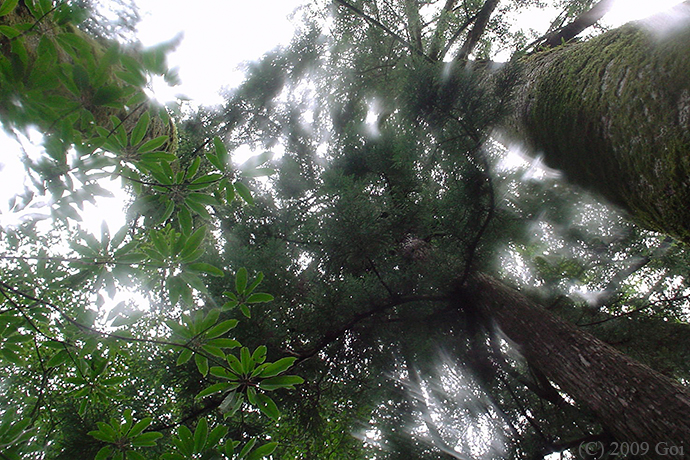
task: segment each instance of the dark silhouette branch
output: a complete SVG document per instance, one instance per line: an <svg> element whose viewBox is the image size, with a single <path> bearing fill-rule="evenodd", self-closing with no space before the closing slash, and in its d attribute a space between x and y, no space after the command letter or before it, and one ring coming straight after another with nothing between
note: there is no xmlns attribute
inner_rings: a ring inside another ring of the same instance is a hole
<svg viewBox="0 0 690 460"><path fill-rule="evenodd" d="M455 60L463 62L468 60L469 56L477 45L481 37L484 33L488 24L490 17L498 5L500 0L487 0L482 7L476 17L474 24L460 50L456 56Z"/></svg>
<svg viewBox="0 0 690 460"><path fill-rule="evenodd" d="M416 296L392 298L378 304L374 305L368 310L356 314L346 323L340 327L327 333L310 349L301 351L289 351L292 355L297 357L299 362L303 361L315 355L324 348L337 340L363 320L367 319L375 315L386 311L397 306L409 303L426 301L437 302L444 302L450 299L446 296L421 296Z"/></svg>
<svg viewBox="0 0 690 460"><path fill-rule="evenodd" d="M598 22L611 8L615 0L601 0L587 11L581 14L570 23L552 32L537 40L530 46L534 51L538 51L542 49L556 47L573 39L583 31Z"/></svg>

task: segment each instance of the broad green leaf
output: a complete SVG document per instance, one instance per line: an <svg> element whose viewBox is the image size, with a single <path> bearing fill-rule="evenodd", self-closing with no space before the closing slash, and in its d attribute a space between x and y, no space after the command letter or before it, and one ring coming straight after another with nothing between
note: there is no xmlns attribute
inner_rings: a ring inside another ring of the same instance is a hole
<svg viewBox="0 0 690 460"><path fill-rule="evenodd" d="M195 358L195 362L200 373L205 377L208 373L209 367L208 360L206 357L199 354L195 354L194 357Z"/></svg>
<svg viewBox="0 0 690 460"><path fill-rule="evenodd" d="M148 129L150 122L150 116L148 111L145 111L139 118L136 125L132 131L130 138L130 145L135 146L139 144L144 138Z"/></svg>
<svg viewBox="0 0 690 460"><path fill-rule="evenodd" d="M200 263L191 263L185 267L190 271L196 273L205 273L217 277L224 277L224 271L210 264L206 263L198 262Z"/></svg>
<svg viewBox="0 0 690 460"><path fill-rule="evenodd" d="M237 193L247 204L252 205L254 204L254 201L251 192L247 186L240 182L235 182L234 186Z"/></svg>
<svg viewBox="0 0 690 460"><path fill-rule="evenodd" d="M180 354L177 359L176 363L178 366L183 364L187 362L192 357L193 353L194 352L190 349L184 349Z"/></svg>
<svg viewBox="0 0 690 460"><path fill-rule="evenodd" d="M223 166L218 169L222 170L227 167L228 161L228 152L222 140L216 135L213 140L216 156L220 162Z"/></svg>
<svg viewBox="0 0 690 460"><path fill-rule="evenodd" d="M200 399L206 396L225 391L231 384L227 382L219 382L208 387L197 394L196 398ZM211 368L211 374L217 376L218 376L214 371L215 366Z"/></svg>
<svg viewBox="0 0 690 460"><path fill-rule="evenodd" d="M192 192L187 195L187 198L200 204L205 205L218 205L218 202L215 197L204 193Z"/></svg>
<svg viewBox="0 0 690 460"><path fill-rule="evenodd" d="M127 460L146 460L146 457L142 454L138 452L131 450L127 450L126 452L126 456ZM151 445L155 445L155 442L154 444Z"/></svg>
<svg viewBox="0 0 690 460"><path fill-rule="evenodd" d="M209 185L222 179L223 175L218 173L211 173L200 177L196 179L191 182L192 185Z"/></svg>
<svg viewBox="0 0 690 460"><path fill-rule="evenodd" d="M266 358L267 351L267 347L265 345L261 345L256 348L251 357L253 361L260 364L264 362Z"/></svg>
<svg viewBox="0 0 690 460"><path fill-rule="evenodd" d="M188 239L183 249L180 254L181 257L186 257L190 255L198 249L202 243L205 237L206 231L206 227L202 226L195 231Z"/></svg>
<svg viewBox="0 0 690 460"><path fill-rule="evenodd" d="M266 293L256 293L251 295L247 298L246 302L250 304L260 303L273 301L274 297L270 294Z"/></svg>
<svg viewBox="0 0 690 460"><path fill-rule="evenodd" d="M184 425L180 425L178 428L178 435L180 439L187 448L188 450L188 455L191 455L194 446L193 435L190 429Z"/></svg>
<svg viewBox="0 0 690 460"><path fill-rule="evenodd" d="M207 440L207 445L206 443L207 448L214 448L219 442L227 433L229 430L227 426L219 425L214 428L210 433Z"/></svg>
<svg viewBox="0 0 690 460"><path fill-rule="evenodd" d="M208 313L204 318L201 324L199 332L207 330L217 323L220 314L220 310L216 309L211 309Z"/></svg>
<svg viewBox="0 0 690 460"><path fill-rule="evenodd" d="M214 356L224 360L225 358L225 353L219 348L212 345L206 344L201 347L203 351L204 351Z"/></svg>
<svg viewBox="0 0 690 460"><path fill-rule="evenodd" d="M240 361L236 356L232 355L227 355L226 360L228 363L233 372L237 374L237 375L241 375L245 374L243 367Z"/></svg>
<svg viewBox="0 0 690 460"><path fill-rule="evenodd" d="M207 151L206 156L206 157L211 164L215 167L220 170L224 170L225 169L223 164L222 164L218 158L218 156Z"/></svg>
<svg viewBox="0 0 690 460"><path fill-rule="evenodd" d="M201 162L201 157L198 156L194 158L194 159L187 170L185 177L186 180L189 180L195 176L197 172Z"/></svg>
<svg viewBox="0 0 690 460"><path fill-rule="evenodd" d="M237 293L241 295L245 293L245 290L247 285L248 273L246 269L243 267L237 271L235 282L235 286Z"/></svg>
<svg viewBox="0 0 690 460"><path fill-rule="evenodd" d="M209 340L208 344L220 348L230 348L228 349L236 348L241 346L240 342L234 339L222 338L217 338L215 339Z"/></svg>
<svg viewBox="0 0 690 460"><path fill-rule="evenodd" d="M105 460L109 458L111 456L112 452L112 447L110 446L105 446L99 450L94 459L95 460Z"/></svg>
<svg viewBox="0 0 690 460"><path fill-rule="evenodd" d="M184 204L192 211L206 220L210 220L211 216L205 206L195 201L189 199L185 199Z"/></svg>
<svg viewBox="0 0 690 460"><path fill-rule="evenodd" d="M21 34L21 32L15 28L7 25L0 25L0 34L2 34L6 37L10 39L12 39L16 37Z"/></svg>
<svg viewBox="0 0 690 460"><path fill-rule="evenodd" d="M218 324L211 329L206 333L206 337L210 339L215 339L213 338L219 337L237 326L238 320L234 319L230 319L222 322Z"/></svg>
<svg viewBox="0 0 690 460"><path fill-rule="evenodd" d="M259 272L254 280L249 286L247 289L244 294L247 295L251 294L259 284L263 281L264 277L264 276L263 272Z"/></svg>
<svg viewBox="0 0 690 460"><path fill-rule="evenodd" d="M166 135L162 135L148 141L141 145L137 150L138 153L144 153L153 151L157 149L168 141L169 137Z"/></svg>
<svg viewBox="0 0 690 460"><path fill-rule="evenodd" d="M140 435L136 437L132 440L132 445L139 447L152 447L156 445L156 440L162 437L164 434L157 432L149 432Z"/></svg>
<svg viewBox="0 0 690 460"><path fill-rule="evenodd" d="M292 388L296 385L303 383L304 381L301 377L293 375L286 375L284 376L278 376L264 380L259 383L260 388L268 391L272 391L276 389L283 388Z"/></svg>
<svg viewBox="0 0 690 460"><path fill-rule="evenodd" d="M18 1L19 0L3 0L2 6L1 4L0 7L0 16L4 16L7 15L13 11L17 5Z"/></svg>
<svg viewBox="0 0 690 460"><path fill-rule="evenodd" d="M192 227L192 219L191 214L186 207L181 207L178 212L177 215L182 233L187 236L191 235Z"/></svg>
<svg viewBox="0 0 690 460"><path fill-rule="evenodd" d="M129 432L127 436L132 437L139 435L141 433L151 424L152 420L150 417L146 417L135 424Z"/></svg>
<svg viewBox="0 0 690 460"><path fill-rule="evenodd" d="M259 460L273 453L277 447L278 443L274 442L270 442L261 446L254 450L248 455L247 460Z"/></svg>
<svg viewBox="0 0 690 460"><path fill-rule="evenodd" d="M252 449L256 443L256 440L257 439L253 438L243 447L239 454L237 458L239 460L245 459L248 454Z"/></svg>
<svg viewBox="0 0 690 460"><path fill-rule="evenodd" d="M268 378L273 377L285 371L291 367L297 359L294 357L285 357L287 358L282 358L275 362L270 364L260 373L259 377L264 378Z"/></svg>
<svg viewBox="0 0 690 460"><path fill-rule="evenodd" d="M68 352L64 350L60 350L50 359L46 365L47 369L48 368L56 367L62 364L68 360L70 356Z"/></svg>
<svg viewBox="0 0 690 460"><path fill-rule="evenodd" d="M242 172L243 176L248 177L261 177L268 176L272 175L276 173L276 170L272 168L256 168L254 169L249 170Z"/></svg>
<svg viewBox="0 0 690 460"><path fill-rule="evenodd" d="M206 418L202 418L198 423L194 433L194 450L197 452L201 452L204 447L205 447L208 435L208 424Z"/></svg>

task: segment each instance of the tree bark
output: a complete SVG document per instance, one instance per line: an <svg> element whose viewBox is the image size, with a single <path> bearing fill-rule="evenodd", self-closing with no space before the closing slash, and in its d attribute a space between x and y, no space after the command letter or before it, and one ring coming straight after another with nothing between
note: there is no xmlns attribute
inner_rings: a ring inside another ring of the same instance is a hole
<svg viewBox="0 0 690 460"><path fill-rule="evenodd" d="M669 16L675 23L666 25L667 31L656 29L644 22L632 23L582 43L569 44L524 58L517 62L519 81L515 86L512 117L506 125L508 137L526 143L535 153L542 154L547 165L562 170L569 180L599 194L628 212L636 222L646 228L665 233L690 245L690 2L686 2Z"/></svg>
<svg viewBox="0 0 690 460"><path fill-rule="evenodd" d="M588 408L620 442L649 443L648 458L659 458L655 450L657 446L682 448L690 436L690 391L674 381L629 358L593 336L580 330L573 325L555 316L519 292L486 275L479 274L471 277L461 291L461 299L465 308L474 309L492 322L515 343L527 361L579 404ZM669 454L666 458L686 458L682 452L675 456Z"/></svg>

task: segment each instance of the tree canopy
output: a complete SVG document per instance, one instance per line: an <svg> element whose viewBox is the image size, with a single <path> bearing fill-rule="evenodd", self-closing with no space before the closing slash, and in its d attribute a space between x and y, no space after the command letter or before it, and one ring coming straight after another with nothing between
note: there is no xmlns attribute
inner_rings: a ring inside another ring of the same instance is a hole
<svg viewBox="0 0 690 460"><path fill-rule="evenodd" d="M684 458L682 442L690 432L687 253L681 204L687 204L688 83L667 76L690 66L685 39L688 21L661 40L637 24L578 43L574 37L601 18L610 1L562 0L551 2L563 8L545 35L509 27L511 18L540 1L313 1L295 12L299 27L292 42L247 65L245 82L225 93L222 107L189 110L148 100L145 89L152 74L177 82L165 59L175 41L144 49L79 1L5 0L0 5L0 123L17 138L36 126L43 134L41 155L23 155L33 186L12 199L13 211L26 217L0 232L0 328L3 392L0 398L0 458L239 459L554 458L655 457ZM118 180L129 194L126 226L91 235L79 223L83 205L111 192L102 186L105 179ZM607 115L605 99L620 96L628 110L652 111L636 128L654 138L624 158L621 137L599 131L598 122L623 135L631 126ZM622 61L651 46L677 53L646 73L644 79L671 88L626 84L630 71L607 74L619 58L607 46L618 49ZM658 187L622 198L615 179L634 173L667 181L668 199L643 203ZM580 76L589 63L592 71L618 90L601 92L598 106L573 96L572 64ZM543 150L546 163L565 168L565 177L500 143L511 136ZM549 94L575 101L572 106L535 110ZM670 151L655 162L635 160L650 153L650 144ZM549 133L528 127L544 113L553 120ZM247 146L259 153L240 164L232 161L236 150ZM502 49L512 53L508 64L489 61ZM117 292L136 293L138 297L112 305ZM610 183L598 184L600 169L611 175ZM588 148L602 158L591 164ZM573 129L562 138L558 127Z"/></svg>

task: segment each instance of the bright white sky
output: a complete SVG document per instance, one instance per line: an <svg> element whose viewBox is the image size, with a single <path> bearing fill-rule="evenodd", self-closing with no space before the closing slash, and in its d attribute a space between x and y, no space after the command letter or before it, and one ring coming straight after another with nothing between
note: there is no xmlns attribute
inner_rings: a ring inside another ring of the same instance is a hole
<svg viewBox="0 0 690 460"><path fill-rule="evenodd" d="M224 86L237 86L243 76L237 67L243 62L256 59L269 50L291 38L294 28L287 16L305 0L197 0L192 4L187 0L138 0L143 18L139 28L139 37L145 45L151 45L171 39L180 32L184 32L184 39L179 47L169 58L170 66L179 66L182 85L173 89L163 90L157 85L156 94L159 99L171 100L174 94L182 93L198 104L211 105L222 102L217 91ZM7 199L22 188L24 181L19 159L20 153L15 141L0 134L0 148L3 153L0 162L0 225L7 222L8 212ZM634 19L638 19L668 8L681 0L619 0L617 6L607 16L607 24L615 26ZM106 208L111 229L124 223L124 216L113 211L122 207L122 198L105 201L87 214L88 228L97 233ZM521 15L518 21L523 27L528 20L539 30L545 29L557 12L544 10L534 10Z"/></svg>

